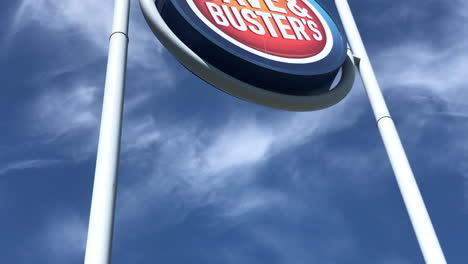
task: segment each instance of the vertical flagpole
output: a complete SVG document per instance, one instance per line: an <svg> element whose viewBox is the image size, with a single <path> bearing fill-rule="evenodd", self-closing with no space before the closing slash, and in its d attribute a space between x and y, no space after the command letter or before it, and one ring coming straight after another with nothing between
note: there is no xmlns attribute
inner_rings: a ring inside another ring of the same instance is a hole
<svg viewBox="0 0 468 264"><path fill-rule="evenodd" d="M392 167L412 224L424 258L426 263L435 264L444 264L446 261L434 229L414 176L402 145L393 121L388 110L372 67L354 19L347 0L335 0L336 5L352 51L357 61L356 65L359 71L372 108Z"/></svg>
<svg viewBox="0 0 468 264"><path fill-rule="evenodd" d="M129 14L130 0L115 0L113 26L112 32L110 36L107 68L104 95L98 148L89 224L85 258L84 264L109 264L111 253L117 179L119 158L124 91L127 59Z"/></svg>

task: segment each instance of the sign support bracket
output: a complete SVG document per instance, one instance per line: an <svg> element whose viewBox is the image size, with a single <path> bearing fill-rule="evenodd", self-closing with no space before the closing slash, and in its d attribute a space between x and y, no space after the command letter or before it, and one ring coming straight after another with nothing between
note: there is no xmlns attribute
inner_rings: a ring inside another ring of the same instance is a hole
<svg viewBox="0 0 468 264"><path fill-rule="evenodd" d="M368 97L375 116L376 122L384 144L402 196L426 264L442 264L447 263L419 189L392 118L389 112L362 40L347 0L335 0L336 6L348 39L355 61L358 60L356 66L359 72Z"/></svg>
<svg viewBox="0 0 468 264"><path fill-rule="evenodd" d="M110 34L108 59L103 103L94 182L89 223L84 264L110 264L113 232L113 227L115 212L115 206L121 135L123 106L127 59L128 41L128 32L130 0L115 0L113 24L112 33Z"/></svg>

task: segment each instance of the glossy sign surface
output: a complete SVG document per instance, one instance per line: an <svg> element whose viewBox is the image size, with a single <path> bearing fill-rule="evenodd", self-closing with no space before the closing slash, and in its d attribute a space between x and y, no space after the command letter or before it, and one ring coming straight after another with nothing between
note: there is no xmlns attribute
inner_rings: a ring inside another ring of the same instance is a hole
<svg viewBox="0 0 468 264"><path fill-rule="evenodd" d="M316 1L300 0L156 0L156 6L167 25L179 39L201 58L230 76L254 86L277 93L293 95L310 95L328 89L336 76L346 57L346 47L345 42L338 28L326 11Z"/></svg>
<svg viewBox="0 0 468 264"><path fill-rule="evenodd" d="M316 61L328 55L333 44L333 40L330 34L330 29L318 11L308 2L293 0L284 1L276 0L231 0L218 1L208 0L187 0L190 6L202 21L217 33L236 45L264 57L280 61L296 63L311 61Z"/></svg>
<svg viewBox="0 0 468 264"><path fill-rule="evenodd" d="M215 87L238 98L268 107L292 111L309 111L322 109L335 104L344 98L352 88L355 75L353 62L346 55L346 45L336 26L326 12L316 2L299 0L228 0L140 0L140 5L145 18L155 35L180 63L199 77ZM340 77L332 87L333 81L341 68ZM300 40L304 46L291 44Z"/></svg>

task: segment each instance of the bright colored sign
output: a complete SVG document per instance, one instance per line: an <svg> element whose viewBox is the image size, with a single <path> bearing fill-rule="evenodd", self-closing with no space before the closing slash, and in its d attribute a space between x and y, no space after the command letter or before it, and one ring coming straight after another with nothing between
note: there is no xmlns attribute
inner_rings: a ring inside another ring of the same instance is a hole
<svg viewBox="0 0 468 264"><path fill-rule="evenodd" d="M322 16L309 2L298 0L199 0L187 0L187 2L197 16L212 30L235 45L265 58L283 62L296 63L304 63L318 61L328 55L333 44L333 39L328 25Z"/></svg>
<svg viewBox="0 0 468 264"><path fill-rule="evenodd" d="M340 69L344 65L346 57L346 43L339 29L330 16L316 0L155 0L155 6L150 7L149 0L140 0L146 18L156 35L168 33L161 24L170 29L171 37L180 40L191 52L184 51L183 57L178 57L181 61L190 58L191 63L184 65L194 73L211 83L226 82L215 76L225 74L239 81L235 86L243 87L242 82L257 88L249 91L234 87L228 89L220 88L234 95L264 104L275 96L279 96L277 100L293 106L292 99L280 98L282 95L311 96L327 93ZM203 61L221 71L215 74L211 69L200 70L200 66L191 66L199 63L200 59L193 59L193 53ZM170 50L180 54L181 45L171 40L162 43ZM275 93L265 98L261 90ZM156 6L158 15L153 11Z"/></svg>

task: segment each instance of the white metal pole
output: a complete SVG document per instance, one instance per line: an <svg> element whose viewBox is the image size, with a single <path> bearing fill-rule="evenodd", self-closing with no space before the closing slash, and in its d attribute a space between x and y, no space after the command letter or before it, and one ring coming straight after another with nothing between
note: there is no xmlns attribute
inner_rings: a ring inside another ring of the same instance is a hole
<svg viewBox="0 0 468 264"><path fill-rule="evenodd" d="M89 223L85 257L84 264L109 264L111 254L116 192L119 158L124 93L127 59L129 14L130 0L115 0L113 26L109 42L109 50L106 77L97 157Z"/></svg>
<svg viewBox="0 0 468 264"><path fill-rule="evenodd" d="M347 0L335 0L336 5L340 16L353 54L357 59L356 65L358 69L376 119L378 127L388 155L399 187L411 221L424 258L426 263L435 264L444 264L446 261L425 205L415 179L398 134L387 107L368 56L349 6Z"/></svg>

